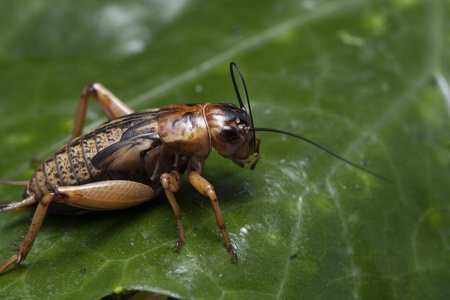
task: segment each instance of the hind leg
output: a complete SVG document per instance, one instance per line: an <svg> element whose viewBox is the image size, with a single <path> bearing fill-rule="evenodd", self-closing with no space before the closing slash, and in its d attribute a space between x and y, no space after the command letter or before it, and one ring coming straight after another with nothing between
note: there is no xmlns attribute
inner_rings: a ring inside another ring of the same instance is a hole
<svg viewBox="0 0 450 300"><path fill-rule="evenodd" d="M28 185L29 181L30 180L16 181L0 180L0 184L4 184L16 186L21 186L26 187Z"/></svg>
<svg viewBox="0 0 450 300"><path fill-rule="evenodd" d="M95 84L88 85L84 88L78 104L74 123L75 125L72 135L72 139L73 139L81 135L85 117L89 97L92 97L97 100L102 109L109 120L117 118L135 112L112 93L102 85L99 83L93 83Z"/></svg>
<svg viewBox="0 0 450 300"><path fill-rule="evenodd" d="M58 187L55 192L51 192L45 195L38 204L28 231L22 243L17 248L18 253L12 256L0 266L0 274L15 262L19 263L25 259L33 244L37 236L47 211L49 204L53 201L67 204L68 205L87 209L98 210L116 210L136 206L144 202L153 198L154 193L153 189L146 185L136 182L121 180L96 182L79 186L68 186Z"/></svg>
<svg viewBox="0 0 450 300"><path fill-rule="evenodd" d="M0 212L13 211L17 212L20 211L31 210L35 209L37 203L34 198L34 196L29 196L28 198L24 199L21 201L0 202ZM29 181L28 180L24 181L10 181L0 180L0 184L5 184L19 186L27 186L27 185Z"/></svg>
<svg viewBox="0 0 450 300"><path fill-rule="evenodd" d="M0 212L9 211L20 211L33 209L35 207L36 201L34 201L34 197L29 197L21 201L0 202ZM19 181L14 181L0 180L0 184L4 184L17 186L21 186L25 187L29 184L29 180Z"/></svg>
<svg viewBox="0 0 450 300"><path fill-rule="evenodd" d="M19 263L25 259L32 246L41 226L46 213L48 208L49 203L55 199L56 194L50 193L43 197L43 198L39 203L32 219L32 222L29 228L27 235L23 238L23 242L18 246L17 253L11 257L0 266L0 273L1 273L14 263Z"/></svg>
<svg viewBox="0 0 450 300"><path fill-rule="evenodd" d="M8 202L1 202L0 205L0 212L5 212L10 211L17 212L21 211L32 210L36 208L37 201L35 199L33 195L21 201L13 202L14 201Z"/></svg>

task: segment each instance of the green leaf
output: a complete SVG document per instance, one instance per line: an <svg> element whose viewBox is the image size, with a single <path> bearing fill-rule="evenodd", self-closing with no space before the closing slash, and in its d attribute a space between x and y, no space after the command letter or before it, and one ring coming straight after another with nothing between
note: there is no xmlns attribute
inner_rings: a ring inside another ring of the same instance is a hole
<svg viewBox="0 0 450 300"><path fill-rule="evenodd" d="M136 110L173 104L199 102L236 102L228 71L229 61L236 61L244 74L249 91L256 126L283 129L304 136L365 167L395 180L393 185L347 165L311 145L276 133L260 133L262 158L255 171L240 168L213 152L207 160L203 175L215 186L230 236L239 254L238 263L230 262L208 200L193 189L186 180L176 196L184 213L187 243L178 254L172 251L178 232L172 210L164 195L137 208L75 216L48 215L27 260L0 275L0 299L94 299L127 290L150 291L178 298L225 299L349 299L448 299L450 295L450 210L449 201L450 133L449 42L448 1L395 0L391 1L139 1L121 2L99 1L34 1L0 2L0 140L0 179L17 180L30 178L33 173L32 160L43 160L68 141L79 95L84 85L98 80ZM26 231L32 212L0 214L0 260L8 259L11 247ZM107 120L94 100L89 105L86 124L88 130ZM1 201L20 201L21 188L0 186Z"/></svg>

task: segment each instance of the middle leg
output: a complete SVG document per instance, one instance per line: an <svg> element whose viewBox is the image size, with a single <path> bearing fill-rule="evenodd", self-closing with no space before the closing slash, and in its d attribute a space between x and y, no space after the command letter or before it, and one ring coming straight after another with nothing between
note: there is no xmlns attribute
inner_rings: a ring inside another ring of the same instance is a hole
<svg viewBox="0 0 450 300"><path fill-rule="evenodd" d="M175 198L173 193L177 192L179 188L178 182L173 175L168 173L161 174L160 180L165 191L166 196L168 199L173 209L176 218L178 223L179 234L179 238L178 240L172 249L179 251L181 247L185 244L185 237L184 228L182 222L182 213L180 208Z"/></svg>

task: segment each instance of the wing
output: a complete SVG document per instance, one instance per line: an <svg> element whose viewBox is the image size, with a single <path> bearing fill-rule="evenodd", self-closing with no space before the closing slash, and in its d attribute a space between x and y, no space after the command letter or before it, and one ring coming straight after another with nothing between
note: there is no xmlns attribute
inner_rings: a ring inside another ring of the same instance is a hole
<svg viewBox="0 0 450 300"><path fill-rule="evenodd" d="M137 112L111 121L106 125L111 127L120 126L127 128L123 133L120 140L102 150L93 157L91 162L96 168L108 170L121 171L129 171L140 167L143 162L143 159L146 153L156 148L162 144L158 131L157 121L158 109L151 109Z"/></svg>
<svg viewBox="0 0 450 300"><path fill-rule="evenodd" d="M117 121L113 120L122 125L130 124L133 125L123 132L120 140L102 150L93 157L91 162L96 168L108 170L121 171L128 171L139 168L143 162L143 159L146 153L154 149L162 144L158 131L157 120L157 110L147 110L138 112L131 115L125 116ZM117 124L107 124L110 125L117 126Z"/></svg>
<svg viewBox="0 0 450 300"><path fill-rule="evenodd" d="M120 171L128 171L139 168L143 162L143 158L147 152L152 150L161 145L161 141L158 134L149 134L145 135L139 135L129 139L126 139L111 145L98 153L92 158L91 162L96 168L102 169Z"/></svg>

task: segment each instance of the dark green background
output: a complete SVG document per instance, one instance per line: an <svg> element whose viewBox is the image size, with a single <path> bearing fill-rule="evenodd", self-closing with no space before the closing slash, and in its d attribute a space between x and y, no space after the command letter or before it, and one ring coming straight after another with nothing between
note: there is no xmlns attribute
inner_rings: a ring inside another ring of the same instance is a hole
<svg viewBox="0 0 450 300"><path fill-rule="evenodd" d="M204 175L216 188L229 233L240 257L238 263L230 263L209 202L185 182L176 196L184 213L187 243L178 255L170 250L178 237L172 210L164 196L134 209L72 217L48 215L27 261L0 275L0 299L93 299L124 290L152 291L182 298L219 299L450 299L450 189L449 185L450 133L449 51L449 3L445 1L396 0L388 1L133 1L34 1L1 1L0 6L0 179L27 179L33 174L32 159L42 160L68 141L79 95L85 84L98 80L136 110L182 102L236 102L228 71L229 61L237 61L247 80L256 126L282 129L301 134L362 165L395 180L392 185L352 168L308 144L276 134L260 133L262 159L255 171L240 168L213 152L207 160ZM2 213L0 217L0 260L8 259L12 247L26 231L31 213ZM90 103L86 127L93 128L106 120L94 101ZM21 188L0 186L1 201L21 200Z"/></svg>

